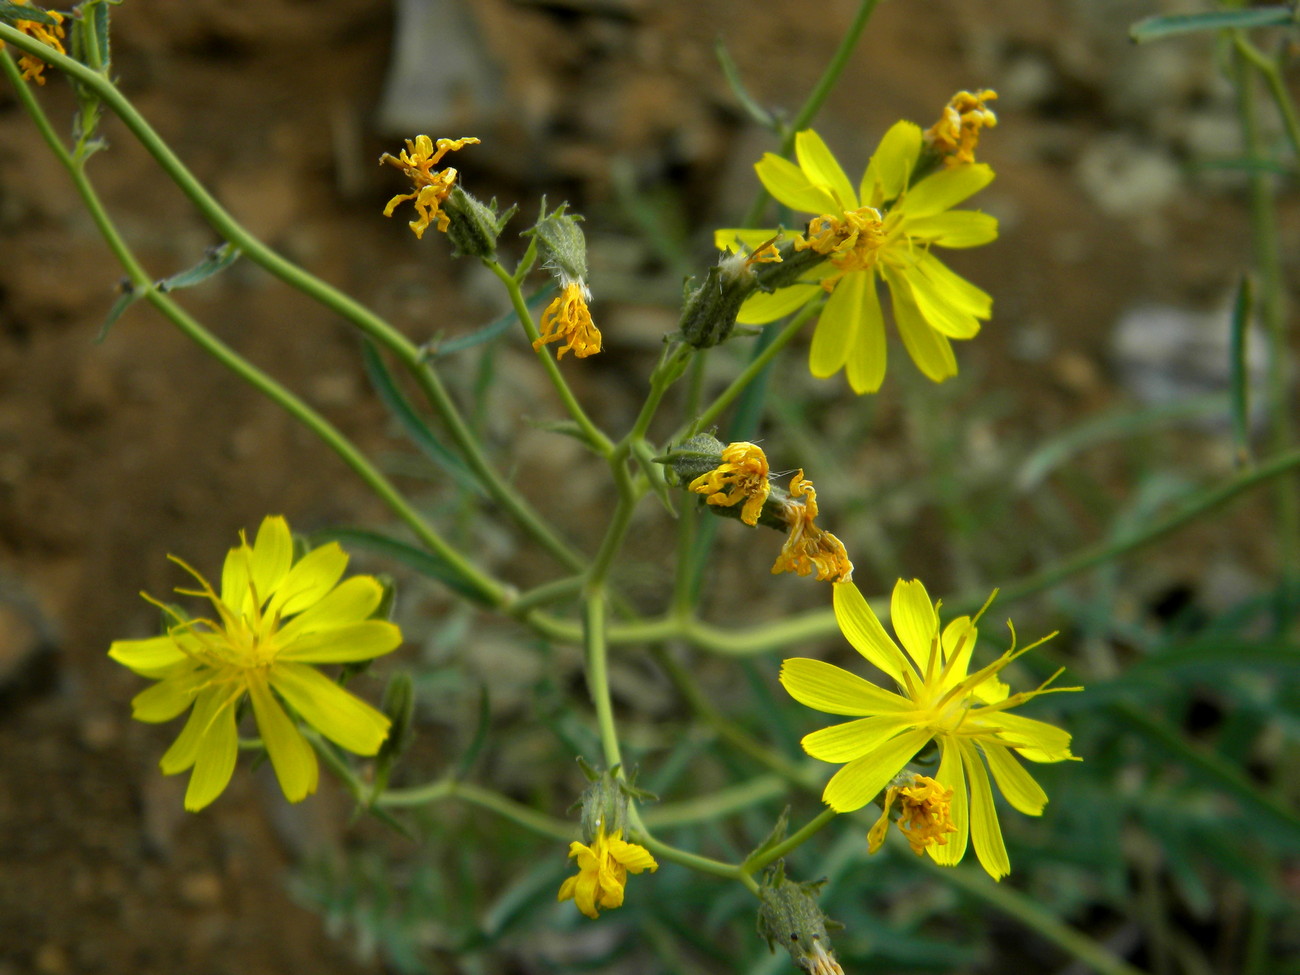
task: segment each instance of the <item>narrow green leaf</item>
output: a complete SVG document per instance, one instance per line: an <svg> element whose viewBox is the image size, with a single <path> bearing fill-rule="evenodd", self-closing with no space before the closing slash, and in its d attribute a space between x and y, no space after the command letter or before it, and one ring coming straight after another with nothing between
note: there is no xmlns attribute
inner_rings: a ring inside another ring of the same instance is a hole
<svg viewBox="0 0 1300 975"><path fill-rule="evenodd" d="M474 736L461 758L458 764L455 778L460 779L466 778L486 742L491 719L490 699L488 687L481 684L477 721Z"/></svg>
<svg viewBox="0 0 1300 975"><path fill-rule="evenodd" d="M312 540L317 545L336 540L346 547L353 546L366 549L405 565L426 576L440 581L449 588L473 602L486 605L485 596L462 578L455 568L436 555L407 543L376 532L359 529L340 528L326 530L313 534Z"/></svg>
<svg viewBox="0 0 1300 975"><path fill-rule="evenodd" d="M1232 29L1248 29L1292 24L1296 22L1295 14L1289 6L1271 6L1203 12L1195 14L1153 16L1137 22L1130 27L1130 37L1134 42L1143 43L1178 35L1202 31Z"/></svg>
<svg viewBox="0 0 1300 975"><path fill-rule="evenodd" d="M398 420L406 434L428 459L445 472L462 487L480 495L485 493L477 478L452 451L436 438L396 384L395 380L372 343L364 340L362 346L363 362L367 375L389 412Z"/></svg>
<svg viewBox="0 0 1300 975"><path fill-rule="evenodd" d="M45 11L33 6L15 4L6 0L0 0L0 20L14 25L18 21L29 21L48 26L56 26L58 21Z"/></svg>
<svg viewBox="0 0 1300 975"><path fill-rule="evenodd" d="M727 50L723 42L720 38L715 44L715 54L728 85L748 115L761 126L771 131L777 131L777 124L772 114L760 106L749 93L741 78L739 69Z"/></svg>
<svg viewBox="0 0 1300 975"><path fill-rule="evenodd" d="M157 289L164 293L195 286L234 263L242 253L229 241L208 249L200 262L191 268L160 280L156 284Z"/></svg>
<svg viewBox="0 0 1300 975"><path fill-rule="evenodd" d="M506 313L488 325L471 333L446 342L435 341L425 346L426 355L430 358L441 358L473 347L492 340L504 332L518 320L514 310ZM551 282L526 300L526 305L532 312L552 298L558 286Z"/></svg>
<svg viewBox="0 0 1300 975"><path fill-rule="evenodd" d="M128 281L124 281L121 293L111 307L95 338L95 343L102 343L106 338L110 330L126 310L130 306L141 297L130 285Z"/></svg>
<svg viewBox="0 0 1300 975"><path fill-rule="evenodd" d="M1233 432L1238 462L1244 464L1250 461L1249 437L1249 377L1246 358L1248 332L1253 310L1253 286L1249 276L1243 276L1234 299L1231 322L1230 343L1231 408Z"/></svg>

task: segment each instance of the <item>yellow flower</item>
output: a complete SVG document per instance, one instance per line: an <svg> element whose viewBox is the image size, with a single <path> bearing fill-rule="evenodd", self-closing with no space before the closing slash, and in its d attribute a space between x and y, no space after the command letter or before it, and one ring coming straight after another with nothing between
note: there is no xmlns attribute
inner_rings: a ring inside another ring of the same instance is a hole
<svg viewBox="0 0 1300 975"><path fill-rule="evenodd" d="M789 534L781 552L771 570L773 574L790 571L802 575L816 574L817 581L829 580L835 583L845 582L851 579L853 566L841 541L834 535L823 530L814 524L818 509L813 483L805 477L801 468L791 480L789 491L791 498L784 506L783 513L789 527ZM806 497L801 503L793 499Z"/></svg>
<svg viewBox="0 0 1300 975"><path fill-rule="evenodd" d="M315 791L319 777L316 755L297 727L295 715L344 749L363 755L375 755L388 733L390 719L310 666L367 660L395 649L402 640L397 626L371 617L381 603L382 587L373 576L356 576L339 583L349 558L335 542L315 549L295 562L290 531L284 518L273 515L263 520L252 546L243 535L225 559L219 596L205 578L176 557L170 557L198 580L200 589L175 591L209 599L216 616L191 620L145 595L177 620L163 637L113 642L108 656L139 674L159 681L133 699L133 717L144 722L166 722L193 706L183 731L161 760L162 772L173 775L193 768L185 798L185 808L195 812L213 801L225 788L233 772L238 749L237 708L246 695L286 799L296 803Z"/></svg>
<svg viewBox="0 0 1300 975"><path fill-rule="evenodd" d="M932 778L918 774L910 777L900 776L905 783L888 786L882 814L868 833L869 853L876 853L883 844L890 820L891 807L897 799L900 807L900 813L897 823L915 854L922 856L930 845L947 845L947 835L958 831L952 821L951 806L954 790L944 788Z"/></svg>
<svg viewBox="0 0 1300 975"><path fill-rule="evenodd" d="M53 26L30 20L18 20L11 25L16 29L62 54L66 53L62 40L65 36L65 29L61 26L65 15L55 11L43 11L57 23ZM45 62L35 55L24 53L19 56L18 60L22 81L35 80L38 85L45 85L43 73ZM12 0L16 4L22 6L28 4L30 0ZM0 41L0 49L4 46Z"/></svg>
<svg viewBox="0 0 1300 975"><path fill-rule="evenodd" d="M755 526L770 491L768 462L761 448L749 442L733 442L723 449L721 456L722 462L718 467L695 478L689 485L689 491L707 495L707 504L717 506L732 506L744 500L741 519L746 525Z"/></svg>
<svg viewBox="0 0 1300 975"><path fill-rule="evenodd" d="M557 901L573 899L581 912L592 919L599 917L599 908L612 909L622 906L627 873L639 874L644 870L657 871L658 864L645 848L621 839L621 829L607 836L602 825L590 847L574 840L571 844L569 858L577 858L579 873L565 880L558 893Z"/></svg>
<svg viewBox="0 0 1300 975"><path fill-rule="evenodd" d="M943 111L939 120L924 133L924 140L933 152L942 157L946 166L951 168L975 163L974 152L978 144L981 129L994 127L997 123L996 115L984 103L997 99L997 93L987 89L976 92L961 91L955 94Z"/></svg>
<svg viewBox="0 0 1300 975"><path fill-rule="evenodd" d="M564 344L557 350L557 360L562 358L565 353L572 350L579 359L601 352L602 335L594 325L588 305L590 291L582 281L563 279L560 293L544 310L540 323L540 336L532 343L535 351L547 344L563 340Z"/></svg>
<svg viewBox="0 0 1300 975"><path fill-rule="evenodd" d="M799 283L770 294L755 294L742 305L738 322L758 325L783 317L813 299L820 290L831 292L811 340L809 367L815 377L826 378L844 368L850 386L859 394L878 391L885 375L886 339L876 280L883 279L891 294L894 319L909 355L928 378L938 383L958 373L950 339L972 339L991 314L991 296L947 268L930 250L933 245L960 249L990 242L998 236L996 219L979 211L951 209L991 182L994 172L984 163L939 170L913 183L922 147L921 128L906 121L895 124L881 141L855 191L837 160L814 130L799 132L794 143L798 165L768 152L755 168L761 181L775 199L794 210L815 214L805 236L796 238L796 247L827 257ZM751 246L772 236L773 230L716 230L714 243L722 249L735 247L737 240Z"/></svg>
<svg viewBox="0 0 1300 975"><path fill-rule="evenodd" d="M446 232L450 220L440 207L450 194L458 175L457 169L449 167L434 173L433 168L448 151L456 151L469 144L479 144L480 140L472 137L453 139L440 138L435 145L427 135L420 135L414 141L405 139L407 148L396 157L386 153L380 157L380 164L386 163L403 171L414 187L413 193L395 195L384 208L384 215L390 217L397 205L407 200L413 200L419 218L408 223L419 240L431 222L436 219L439 231Z"/></svg>
<svg viewBox="0 0 1300 975"><path fill-rule="evenodd" d="M971 839L982 867L997 880L1011 869L995 811L987 769L1012 808L1029 815L1040 815L1048 796L1014 756L1040 763L1072 759L1069 733L1050 724L1010 713L1011 709L1049 690L1046 682L1036 690L1012 695L997 674L1013 660L1037 644L1018 650L1014 645L991 664L969 673L978 616L956 618L941 631L936 609L920 581L898 581L893 593L890 618L907 655L892 641L856 586L846 583L834 586L834 612L845 638L872 664L894 679L901 693L889 692L839 667L815 659L795 658L783 662L780 682L797 701L822 712L857 717L803 737L804 751L820 760L846 764L828 782L822 798L837 812L855 811L874 799L929 742L937 742L941 758L935 779L944 792L951 791L950 816L955 830L946 844L926 844L926 853L938 864L953 865L961 860Z"/></svg>

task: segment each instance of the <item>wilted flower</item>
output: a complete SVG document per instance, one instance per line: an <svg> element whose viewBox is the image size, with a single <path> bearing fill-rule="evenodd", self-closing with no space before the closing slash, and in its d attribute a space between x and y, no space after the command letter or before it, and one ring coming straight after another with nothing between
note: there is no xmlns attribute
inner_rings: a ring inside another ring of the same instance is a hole
<svg viewBox="0 0 1300 975"><path fill-rule="evenodd" d="M801 468L791 480L789 490L790 497L782 508L790 533L771 571L774 574L790 571L802 575L814 574L818 581L844 582L852 578L853 567L842 542L834 535L818 527L814 522L819 512L813 483L805 477Z"/></svg>
<svg viewBox="0 0 1300 975"><path fill-rule="evenodd" d="M572 899L583 914L594 919L598 917L600 908L611 909L622 906L627 872L638 874L647 869L654 873L659 865L647 850L637 844L623 841L620 829L607 836L602 824L589 846L577 841L571 842L569 856L577 859L579 874L565 879L556 897L560 901Z"/></svg>
<svg viewBox="0 0 1300 975"><path fill-rule="evenodd" d="M733 442L722 450L720 466L695 478L689 485L689 490L706 496L707 504L718 506L731 506L744 501L741 518L746 525L755 526L770 491L768 462L761 448L749 442Z"/></svg>
<svg viewBox="0 0 1300 975"><path fill-rule="evenodd" d="M961 91L955 94L941 114L940 119L924 133L925 143L933 152L942 157L946 166L953 167L974 164L974 154L982 128L993 128L997 123L996 115L985 103L997 99L997 93L987 89L977 92Z"/></svg>
<svg viewBox="0 0 1300 975"><path fill-rule="evenodd" d="M51 25L31 20L16 20L12 25L16 29L62 54L66 53L63 43L65 31L62 25L64 15L56 11L42 11L56 23ZM37 56L24 52L18 58L22 81L34 80L39 85L45 85L43 73L45 62ZM15 4L21 6L29 5L29 0L11 0ZM0 49L4 44L0 42Z"/></svg>
<svg viewBox="0 0 1300 975"><path fill-rule="evenodd" d="M439 138L436 144L426 135L418 135L415 140L405 140L407 147L395 157L387 153L380 156L380 163L391 165L401 170L415 188L411 193L395 195L386 206L383 214L390 217L397 205L407 200L413 200L419 217L408 224L420 240L431 222L436 219L439 231L446 232L450 218L440 209L455 184L458 174L456 168L448 167L436 173L433 169L448 151L456 151L467 145L480 143L479 139L471 137L456 139Z"/></svg>

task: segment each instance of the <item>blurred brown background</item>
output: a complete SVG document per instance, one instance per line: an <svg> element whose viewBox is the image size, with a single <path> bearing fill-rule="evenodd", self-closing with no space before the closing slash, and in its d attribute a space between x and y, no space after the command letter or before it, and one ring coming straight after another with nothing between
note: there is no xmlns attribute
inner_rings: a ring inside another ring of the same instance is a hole
<svg viewBox="0 0 1300 975"><path fill-rule="evenodd" d="M317 800L287 811L264 775L237 774L227 794L199 817L181 812L182 779L161 778L155 764L177 729L131 723L128 702L142 683L104 656L111 639L150 634L156 615L135 593L163 594L178 581L164 554L174 552L213 572L237 531L279 511L297 528L383 522L386 515L333 456L142 305L130 309L102 344L93 344L121 273L10 91L0 90L0 974L377 972L289 897L284 869L313 842L346 842L345 806L327 779ZM713 225L733 222L755 191L751 165L772 142L746 119L722 79L711 45L723 38L759 103L792 113L810 88L857 8L847 0L549 0L411 0L400 7L374 0L128 0L114 11L114 68L124 91L221 201L275 248L379 310L415 340L464 333L503 311L480 267L450 261L436 233L420 242L380 209L401 188L375 158L417 132L484 139L452 159L473 193L520 202L527 218L543 192L586 213L598 321L608 343L602 370L566 368L616 431L628 423L660 336L673 328L682 268L638 239L629 201L648 201L683 228L681 258L703 268ZM817 126L854 176L886 126L901 116L927 124L955 89L996 87L1000 123L980 148L999 178L975 203L1002 219L1002 239L950 262L995 295L995 318L976 341L958 345L961 369L988 390L1016 389L1013 434L1030 442L1121 401L1159 402L1224 385L1225 303L1248 255L1243 205L1233 180L1188 170L1188 160L1236 152L1233 110L1204 42L1130 47L1127 23L1170 6L1142 0L892 0L882 5ZM221 337L303 395L346 432L383 454L391 432L361 373L354 337L327 313L244 262L179 299ZM195 263L217 239L114 119L89 169L105 201L152 274L163 277ZM558 417L525 344L513 337L499 367L512 390L491 416L501 443L517 438L520 484L559 484L574 448L525 422ZM1204 527L1155 560L1153 589L1198 561L1267 562L1264 539L1236 538L1227 522ZM74 101L55 75L38 95L62 127ZM892 386L911 366L895 343L882 410L897 409ZM584 522L577 504L559 519L581 545ZM1284 255L1300 252L1296 223L1283 219ZM1228 469L1226 446L1201 458L1207 469ZM953 582L953 567L935 564L933 592Z"/></svg>

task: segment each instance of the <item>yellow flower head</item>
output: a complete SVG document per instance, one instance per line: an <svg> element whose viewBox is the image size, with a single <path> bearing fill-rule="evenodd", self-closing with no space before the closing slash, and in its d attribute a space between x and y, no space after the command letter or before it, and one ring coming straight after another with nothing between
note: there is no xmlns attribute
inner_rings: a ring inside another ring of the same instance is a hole
<svg viewBox="0 0 1300 975"><path fill-rule="evenodd" d="M588 305L591 295L586 285L582 281L562 279L562 286L559 294L544 311L539 325L540 337L533 342L534 351L549 343L564 341L557 351L556 359L562 359L566 352L572 350L579 359L601 352L602 336L593 322Z"/></svg>
<svg viewBox="0 0 1300 975"><path fill-rule="evenodd" d="M954 794L953 790L944 788L931 777L915 775L901 784L887 787L883 813L868 833L869 852L875 854L883 844L890 820L891 807L897 799L900 807L898 825L915 854L922 855L931 844L946 845L947 835L957 831L951 817L951 801Z"/></svg>
<svg viewBox="0 0 1300 975"><path fill-rule="evenodd" d="M294 719L301 719L341 747L361 755L375 755L388 733L390 721L385 715L346 691L312 666L367 660L396 649L402 639L397 626L372 618L384 593L376 578L359 575L340 582L349 557L335 542L315 549L295 562L292 537L284 517L266 517L251 546L243 535L224 561L219 595L204 577L174 556L170 557L198 580L198 590L176 589L179 593L206 598L215 610L212 618L189 619L145 595L177 620L163 637L113 642L108 655L142 676L159 681L133 698L133 717L144 722L166 722L193 707L184 729L160 761L164 774L176 774L192 768L184 806L194 812L212 802L225 788L233 772L238 748L236 710L246 695L285 797L295 803L315 791L318 780L317 759Z"/></svg>
<svg viewBox="0 0 1300 975"><path fill-rule="evenodd" d="M948 817L956 830L943 837L949 841L923 844L927 854L940 865L958 864L971 840L982 867L997 880L1011 869L995 811L988 770L1012 808L1029 815L1040 815L1048 797L1015 757L1035 762L1056 762L1071 759L1069 733L1050 724L1011 713L1011 709L1049 690L1050 679L1034 691L1011 694L998 675L1011 661L1037 644L1018 650L1014 645L991 664L970 672L978 618L959 617L941 630L937 610L920 582L899 580L892 595L891 619L904 651L891 639L857 588L848 582L834 586L834 610L843 635L868 661L896 681L898 693L883 689L837 666L809 658L792 658L783 662L780 682L797 701L817 710L856 718L806 735L801 742L807 754L826 762L847 763L828 782L822 798L837 812L853 811L872 801L929 742L937 742L941 758L935 780L945 799L938 792L914 793L911 801L930 806L921 816L940 812L935 803L950 803ZM915 813L908 813L908 825L922 835Z"/></svg>
<svg viewBox="0 0 1300 975"><path fill-rule="evenodd" d="M815 489L811 480L806 479L801 468L791 480L789 491L792 499L786 503L783 511L789 528L789 534L781 552L771 570L773 574L790 571L802 575L815 574L818 581L846 582L852 578L853 566L841 541L834 535L821 529L814 523L818 513ZM794 498L806 498L801 503Z"/></svg>
<svg viewBox="0 0 1300 975"><path fill-rule="evenodd" d="M573 899L582 914L594 919L598 917L600 908L611 909L622 906L627 873L639 874L644 870L657 871L658 864L647 850L639 845L621 840L621 829L607 836L602 825L590 846L575 841L570 844L569 858L577 858L579 874L566 879L559 890L557 900L562 901Z"/></svg>
<svg viewBox="0 0 1300 975"><path fill-rule="evenodd" d="M795 142L797 165L769 152L755 167L761 182L776 200L794 210L814 214L807 231L795 246L827 257L803 281L769 294L754 294L741 307L738 322L761 325L793 312L823 291L831 292L813 334L809 364L812 375L824 379L844 369L850 385L856 393L876 392L884 380L886 361L885 328L876 282L884 281L892 298L893 317L909 355L927 377L938 383L957 374L957 364L949 340L973 338L991 314L992 297L946 267L932 252L932 246L966 248L990 242L998 236L996 219L978 211L952 209L992 181L993 171L984 163L939 170L913 183L924 139L918 125L899 121L885 134L856 188L816 131L800 131ZM732 248L738 240L753 247L773 234L773 230L716 230L715 243L721 249Z"/></svg>
<svg viewBox="0 0 1300 975"><path fill-rule="evenodd" d="M390 217L397 205L407 200L413 200L419 218L408 224L420 240L431 222L436 219L439 231L446 233L450 220L440 207L450 194L458 175L456 168L448 167L436 173L433 169L448 151L458 151L466 145L479 144L480 140L472 137L454 139L440 138L435 145L427 135L419 135L414 141L405 139L407 147L395 157L387 153L380 157L380 164L388 164L400 169L415 187L411 193L394 196L385 207L384 215Z"/></svg>
<svg viewBox="0 0 1300 975"><path fill-rule="evenodd" d="M749 442L733 442L723 449L721 456L722 463L718 467L695 478L689 485L689 491L707 495L707 504L717 506L732 506L744 500L741 519L746 525L755 526L770 492L769 470L767 460L761 448Z"/></svg>
<svg viewBox="0 0 1300 975"><path fill-rule="evenodd" d="M977 92L961 91L955 94L943 111L939 120L923 134L925 142L937 154L943 158L946 166L951 168L975 163L974 152L978 145L981 129L994 127L997 123L996 114L984 104L997 99L996 91L986 89Z"/></svg>
<svg viewBox="0 0 1300 975"><path fill-rule="evenodd" d="M16 29L62 54L66 53L63 43L65 31L61 25L65 15L55 11L43 11L57 23L53 26L30 20L18 20L12 24ZM34 80L39 85L45 85L43 73L45 62L38 57L24 52L18 59L22 81ZM12 0L16 5L28 5L29 0Z"/></svg>

